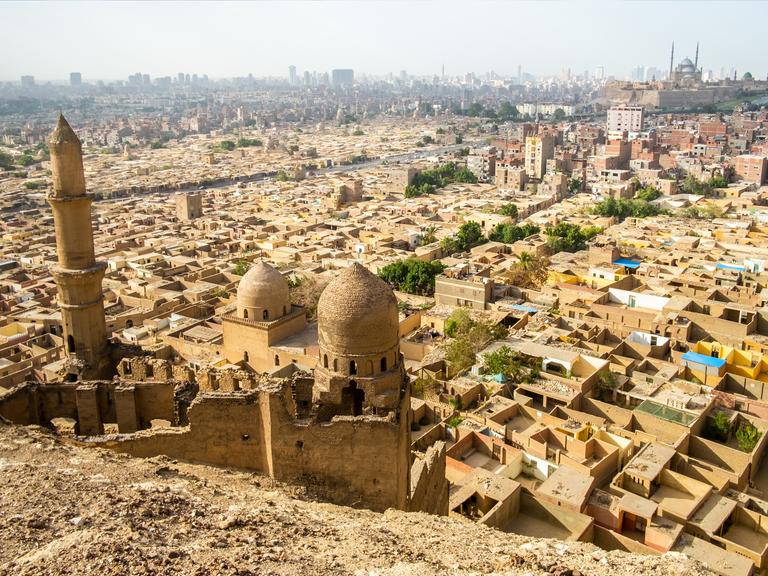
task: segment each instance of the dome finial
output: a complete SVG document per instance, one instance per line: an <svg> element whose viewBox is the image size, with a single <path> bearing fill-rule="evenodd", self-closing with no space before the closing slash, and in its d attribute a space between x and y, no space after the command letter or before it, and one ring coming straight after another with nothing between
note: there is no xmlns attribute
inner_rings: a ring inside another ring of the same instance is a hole
<svg viewBox="0 0 768 576"><path fill-rule="evenodd" d="M54 143L74 143L79 145L80 143L79 139L63 115L60 112L59 115L56 126L51 134L49 142Z"/></svg>

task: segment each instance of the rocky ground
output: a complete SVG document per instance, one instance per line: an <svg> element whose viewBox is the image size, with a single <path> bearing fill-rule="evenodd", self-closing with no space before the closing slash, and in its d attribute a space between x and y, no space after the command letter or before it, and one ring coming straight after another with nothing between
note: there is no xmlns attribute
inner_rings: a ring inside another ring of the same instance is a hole
<svg viewBox="0 0 768 576"><path fill-rule="evenodd" d="M702 567L679 553L656 557L607 552L586 544L524 538L453 519L391 511L381 514L321 503L305 489L284 486L257 475L177 462L166 458L142 460L95 449L84 449L66 445L41 429L14 427L0 423L0 575L94 574L103 575L300 575L421 576L471 574L624 576L710 574Z"/></svg>

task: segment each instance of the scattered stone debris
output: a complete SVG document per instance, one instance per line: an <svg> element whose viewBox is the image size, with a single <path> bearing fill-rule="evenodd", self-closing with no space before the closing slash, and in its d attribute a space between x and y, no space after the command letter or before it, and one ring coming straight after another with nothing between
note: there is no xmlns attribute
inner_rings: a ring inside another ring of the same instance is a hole
<svg viewBox="0 0 768 576"><path fill-rule="evenodd" d="M0 576L39 576L64 574L133 575L286 575L425 576L473 574L586 576L691 576L711 573L683 555L644 556L603 551L590 544L531 539L443 517L389 510L383 514L317 502L317 496L305 488L290 487L252 474L183 463L162 457L137 459L98 449L84 449L65 444L42 429L0 425Z"/></svg>

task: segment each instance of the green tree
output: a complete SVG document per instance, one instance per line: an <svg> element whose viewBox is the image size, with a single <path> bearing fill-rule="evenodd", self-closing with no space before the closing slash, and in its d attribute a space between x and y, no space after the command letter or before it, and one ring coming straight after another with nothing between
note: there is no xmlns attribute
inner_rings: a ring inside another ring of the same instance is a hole
<svg viewBox="0 0 768 576"><path fill-rule="evenodd" d="M444 255L449 255L461 251L461 249L455 237L451 236L441 239L440 244L441 250Z"/></svg>
<svg viewBox="0 0 768 576"><path fill-rule="evenodd" d="M461 250L465 251L473 247L487 242L487 240L482 233L482 229L478 223L474 221L470 221L463 224L459 229L456 235L456 239Z"/></svg>
<svg viewBox="0 0 768 576"><path fill-rule="evenodd" d="M492 352L483 355L483 366L485 373L494 375L501 374L506 380L519 381L522 371L522 364L519 355L505 345Z"/></svg>
<svg viewBox="0 0 768 576"><path fill-rule="evenodd" d="M526 238L534 234L537 234L540 230L538 226L528 223L520 225L506 223L502 224L497 224L491 231L488 238L492 241L510 244Z"/></svg>
<svg viewBox="0 0 768 576"><path fill-rule="evenodd" d="M447 344L445 350L445 359L448 364L451 374L456 374L468 368L474 364L476 360L476 355L474 347L467 336L460 336Z"/></svg>
<svg viewBox="0 0 768 576"><path fill-rule="evenodd" d="M472 117L479 117L483 115L484 111L482 104L478 103L473 103L468 107L466 115Z"/></svg>
<svg viewBox="0 0 768 576"><path fill-rule="evenodd" d="M502 215L510 217L516 219L518 215L518 209L516 205L512 203L506 203L499 208L497 212Z"/></svg>
<svg viewBox="0 0 768 576"><path fill-rule="evenodd" d="M545 233L548 237L547 243L550 250L554 253L562 251L571 252L577 252L586 248L586 243L592 238L601 232L601 228L590 226L582 228L575 224L564 222L560 222L554 227L545 229Z"/></svg>
<svg viewBox="0 0 768 576"><path fill-rule="evenodd" d="M226 140L219 143L218 146L219 149L227 151L231 151L235 149L236 145L233 141L229 140Z"/></svg>
<svg viewBox="0 0 768 576"><path fill-rule="evenodd" d="M258 139L240 138L237 142L237 147L259 147L263 145L262 141Z"/></svg>
<svg viewBox="0 0 768 576"><path fill-rule="evenodd" d="M723 443L727 442L730 436L731 428L731 423L727 415L723 412L718 410L713 415L708 424L708 431L711 437Z"/></svg>
<svg viewBox="0 0 768 576"><path fill-rule="evenodd" d="M745 452L752 452L761 437L761 434L755 426L749 422L742 422L737 430L735 435L738 443L739 449Z"/></svg>
<svg viewBox="0 0 768 576"><path fill-rule="evenodd" d="M250 262L243 260L238 260L235 265L233 272L235 275L242 276L247 272L250 267Z"/></svg>
<svg viewBox="0 0 768 576"><path fill-rule="evenodd" d="M24 154L17 159L16 163L21 166L26 167L36 163L35 159L31 155L27 154Z"/></svg>
<svg viewBox="0 0 768 576"><path fill-rule="evenodd" d="M516 286L523 288L537 288L541 286L546 282L549 272L549 260L545 257L537 256L527 252L521 252L518 262L514 263L506 272L503 276L504 280L510 284Z"/></svg>
<svg viewBox="0 0 768 576"><path fill-rule="evenodd" d="M554 111L553 116L554 120L558 121L562 121L566 118L566 114L564 110L562 108L558 108Z"/></svg>
<svg viewBox="0 0 768 576"><path fill-rule="evenodd" d="M445 325L445 334L450 337L455 337L459 335L468 333L474 324L468 311L464 308L456 308L446 320Z"/></svg>
<svg viewBox="0 0 768 576"><path fill-rule="evenodd" d="M0 151L0 169L7 170L12 170L14 166L14 162L12 156L4 152Z"/></svg>
<svg viewBox="0 0 768 576"><path fill-rule="evenodd" d="M720 175L711 177L708 183L713 188L728 188L728 180L724 177Z"/></svg>
<svg viewBox="0 0 768 576"><path fill-rule="evenodd" d="M498 113L498 117L501 119L515 119L519 116L519 112L516 106L512 105L510 102L506 101L501 103Z"/></svg>
<svg viewBox="0 0 768 576"><path fill-rule="evenodd" d="M421 245L427 245L436 242L436 232L438 231L438 227L433 225L428 225L424 230L421 235L421 239L420 241Z"/></svg>
<svg viewBox="0 0 768 576"><path fill-rule="evenodd" d="M434 293L435 281L436 276L444 270L444 266L439 261L427 262L411 259L398 261L387 265L379 273L379 277L386 281L396 289L412 294L425 295L430 295Z"/></svg>
<svg viewBox="0 0 768 576"><path fill-rule="evenodd" d="M631 200L621 198L617 200L611 196L596 204L592 210L593 213L604 217L616 217L620 222L630 216L637 218L643 218L657 215L667 213L664 209L644 199L635 198ZM646 197L653 197L655 191L643 189L642 194Z"/></svg>
<svg viewBox="0 0 768 576"><path fill-rule="evenodd" d="M693 175L689 174L681 184L681 188L684 193L708 196L712 194L712 186L707 182L703 182L694 177Z"/></svg>
<svg viewBox="0 0 768 576"><path fill-rule="evenodd" d="M662 192L656 188L652 186L648 186L639 189L635 194L635 198L643 201L650 202L657 199L662 196Z"/></svg>

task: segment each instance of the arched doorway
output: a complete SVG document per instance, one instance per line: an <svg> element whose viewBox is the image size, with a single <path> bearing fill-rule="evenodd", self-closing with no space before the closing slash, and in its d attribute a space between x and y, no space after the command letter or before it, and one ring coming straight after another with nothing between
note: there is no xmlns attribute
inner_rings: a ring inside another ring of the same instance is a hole
<svg viewBox="0 0 768 576"><path fill-rule="evenodd" d="M351 380L348 386L343 389L341 395L342 406L345 412L354 416L358 416L362 414L364 401L365 397L365 393L362 389L358 389L356 381Z"/></svg>

